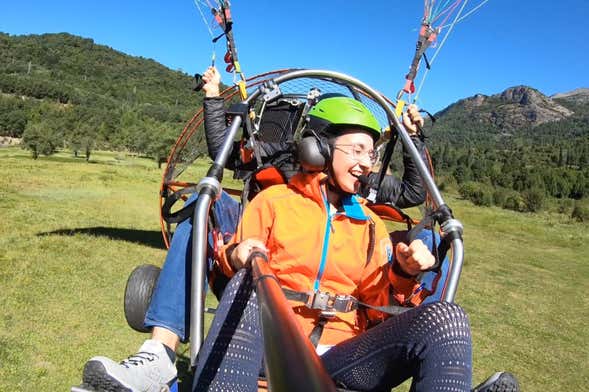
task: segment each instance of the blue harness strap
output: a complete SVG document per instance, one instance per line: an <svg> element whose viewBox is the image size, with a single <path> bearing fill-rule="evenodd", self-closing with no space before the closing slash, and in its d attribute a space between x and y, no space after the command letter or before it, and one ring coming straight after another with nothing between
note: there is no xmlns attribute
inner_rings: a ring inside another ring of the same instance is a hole
<svg viewBox="0 0 589 392"><path fill-rule="evenodd" d="M367 264L372 256L374 250L375 234L374 222L372 222L369 216L365 213L357 196L348 194L342 197L341 201L344 215L351 219L362 221L370 220L370 242L368 246L367 260ZM318 272L314 284L313 291L317 292L319 289L320 281L324 272L325 267L330 236L332 229L332 220L335 214L330 214L330 206L325 194L323 194L324 205L327 211L327 218L322 247L322 252Z"/></svg>

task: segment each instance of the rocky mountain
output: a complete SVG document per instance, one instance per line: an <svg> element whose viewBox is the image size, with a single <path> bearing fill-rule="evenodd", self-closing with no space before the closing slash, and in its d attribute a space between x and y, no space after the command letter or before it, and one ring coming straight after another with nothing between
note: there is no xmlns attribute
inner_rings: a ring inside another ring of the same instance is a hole
<svg viewBox="0 0 589 392"><path fill-rule="evenodd" d="M589 104L589 88L579 88L572 91L563 93L559 93L555 94L550 97L555 100L560 100L577 104Z"/></svg>
<svg viewBox="0 0 589 392"><path fill-rule="evenodd" d="M458 101L436 115L435 125L429 129L429 146L437 173L457 182L462 196L482 205L495 205L519 211L536 211L541 208L545 197L555 200L586 198L589 194L589 89L581 89L548 97L532 87L516 86L497 94L488 96L480 94ZM566 211L564 206L559 210Z"/></svg>
<svg viewBox="0 0 589 392"><path fill-rule="evenodd" d="M526 127L534 127L545 123L563 120L573 115L574 111L563 104L572 100L576 102L582 99L589 98L589 89L574 90L579 92L562 94L558 96L559 100L548 97L537 90L527 86L514 86L500 93L488 96L480 94L459 101L435 115L444 122L461 123L467 126L471 124L476 126L508 132Z"/></svg>

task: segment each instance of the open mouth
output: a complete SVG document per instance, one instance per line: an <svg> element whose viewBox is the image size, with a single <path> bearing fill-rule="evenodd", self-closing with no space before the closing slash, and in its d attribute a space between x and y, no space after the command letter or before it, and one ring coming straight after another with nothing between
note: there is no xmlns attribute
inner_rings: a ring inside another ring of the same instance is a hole
<svg viewBox="0 0 589 392"><path fill-rule="evenodd" d="M349 171L350 175L356 179L356 181L360 182L362 184L366 184L368 183L368 179L366 175L361 171Z"/></svg>

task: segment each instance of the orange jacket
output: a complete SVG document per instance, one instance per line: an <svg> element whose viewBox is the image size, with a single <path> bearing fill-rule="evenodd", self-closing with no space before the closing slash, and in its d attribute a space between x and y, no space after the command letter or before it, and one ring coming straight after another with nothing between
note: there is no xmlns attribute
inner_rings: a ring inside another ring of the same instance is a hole
<svg viewBox="0 0 589 392"><path fill-rule="evenodd" d="M349 294L363 302L378 306L388 305L389 291L401 302L417 288L416 280L396 276L389 267L392 256L392 246L384 223L355 196L350 198L344 211L329 214L324 196L326 175L321 173L315 174L299 173L292 178L288 185L275 185L261 192L245 208L241 222L235 235L230 243L221 248L218 257L221 268L229 277L234 274L226 254L227 247L249 237L262 240L268 248L269 264L283 287L302 292L312 292L317 290L334 294ZM363 331L365 323L354 312L339 313L326 324L319 343L327 345L336 344ZM293 309L306 335L310 335L320 311L310 309L297 302L292 302ZM374 238L375 244L372 256L367 262L370 235L369 225L371 221L375 224ZM384 319L385 315L375 311L368 311L367 317L372 320ZM324 262L321 268L322 254Z"/></svg>

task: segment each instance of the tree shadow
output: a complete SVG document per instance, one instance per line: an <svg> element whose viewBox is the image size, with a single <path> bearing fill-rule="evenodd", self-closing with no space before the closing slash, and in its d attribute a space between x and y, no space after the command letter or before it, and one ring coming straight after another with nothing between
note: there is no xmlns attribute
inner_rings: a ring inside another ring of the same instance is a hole
<svg viewBox="0 0 589 392"><path fill-rule="evenodd" d="M46 232L38 233L37 236L59 235L64 236L72 236L78 234L83 234L95 236L106 237L117 240L126 241L159 249L166 249L163 241L161 232L155 231L133 229L105 227L91 227L87 228L62 229Z"/></svg>

